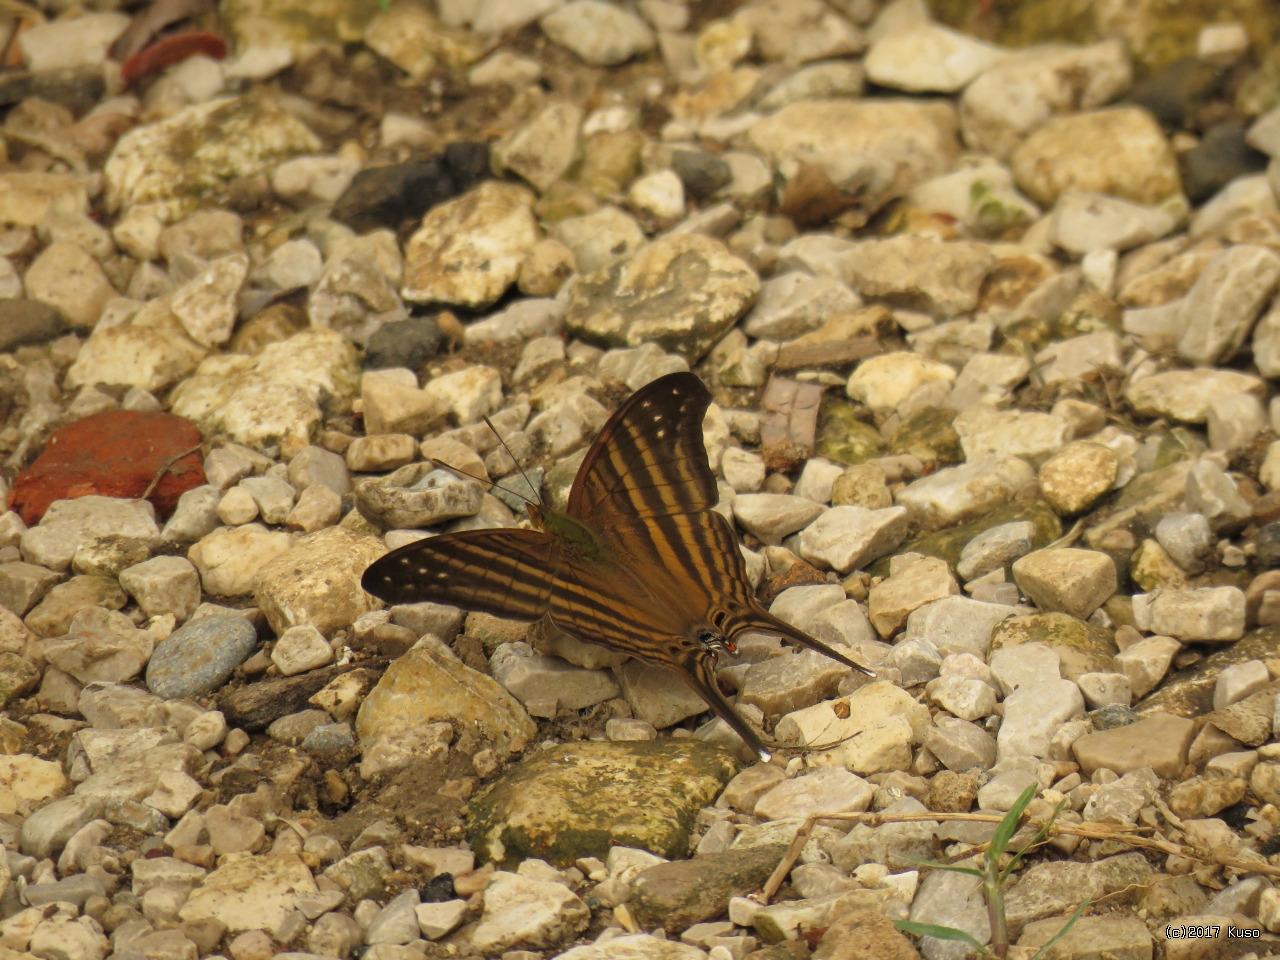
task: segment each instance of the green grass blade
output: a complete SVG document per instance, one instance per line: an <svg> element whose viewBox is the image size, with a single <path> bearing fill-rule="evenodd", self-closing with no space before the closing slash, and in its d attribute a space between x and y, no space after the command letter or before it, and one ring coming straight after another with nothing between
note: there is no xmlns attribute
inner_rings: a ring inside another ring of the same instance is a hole
<svg viewBox="0 0 1280 960"><path fill-rule="evenodd" d="M986 875L980 870L975 868L943 863L935 861L929 861L911 857L906 857L907 861L918 866L944 870L971 875L982 879Z"/></svg>
<svg viewBox="0 0 1280 960"><path fill-rule="evenodd" d="M1016 831L1021 817L1026 807L1035 796L1038 784L1033 783L1025 789L999 823L993 836L988 852L988 857L998 860L1005 852L1009 843Z"/></svg>
<svg viewBox="0 0 1280 960"><path fill-rule="evenodd" d="M966 932L953 927L909 921L895 921L895 927L901 931L922 937L926 936L944 940L964 942L975 948L986 956L987 952L985 945Z"/></svg>
<svg viewBox="0 0 1280 960"><path fill-rule="evenodd" d="M1002 874L1002 880L1010 874L1022 857L1044 839L1067 801L1064 797L1055 807L1053 811L1033 837L1025 846L1014 855Z"/></svg>
<svg viewBox="0 0 1280 960"><path fill-rule="evenodd" d="M1047 950L1067 933L1080 917L1086 908L1090 905L1091 901L1085 900L1077 909L1074 913L1059 931L1054 936L1038 949L1036 953L1032 956L1031 960L1039 960L1045 954Z"/></svg>

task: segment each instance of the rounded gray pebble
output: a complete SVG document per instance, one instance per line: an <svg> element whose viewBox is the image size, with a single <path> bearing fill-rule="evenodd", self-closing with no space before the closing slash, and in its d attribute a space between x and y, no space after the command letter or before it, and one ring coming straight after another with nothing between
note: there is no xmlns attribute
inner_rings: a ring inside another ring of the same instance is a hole
<svg viewBox="0 0 1280 960"><path fill-rule="evenodd" d="M301 745L303 750L314 755L331 757L345 754L355 749L355 738L349 723L325 723L312 729L306 736Z"/></svg>
<svg viewBox="0 0 1280 960"><path fill-rule="evenodd" d="M147 668L146 681L151 692L167 699L182 698L212 692L223 684L239 664L249 657L258 644L255 628L245 618L237 615L213 615L185 624L156 646Z"/></svg>
<svg viewBox="0 0 1280 960"><path fill-rule="evenodd" d="M1135 722L1137 718L1131 707L1125 705L1111 704L1090 712L1089 717L1093 723L1096 730L1107 730L1130 725Z"/></svg>

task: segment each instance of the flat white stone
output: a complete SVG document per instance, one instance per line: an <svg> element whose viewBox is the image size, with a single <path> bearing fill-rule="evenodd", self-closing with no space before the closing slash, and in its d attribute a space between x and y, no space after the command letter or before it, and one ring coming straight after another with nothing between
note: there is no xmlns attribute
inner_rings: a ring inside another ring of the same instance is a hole
<svg viewBox="0 0 1280 960"><path fill-rule="evenodd" d="M867 52L864 62L869 79L883 86L915 93L928 92L953 93L961 89L982 72L1009 55L1005 50L936 24L926 23L914 27L892 32L877 40Z"/></svg>
<svg viewBox="0 0 1280 960"><path fill-rule="evenodd" d="M825 512L800 533L800 550L805 559L828 566L842 574L863 566L894 550L905 538L909 527L908 512L901 505L873 511L857 506L836 506Z"/></svg>

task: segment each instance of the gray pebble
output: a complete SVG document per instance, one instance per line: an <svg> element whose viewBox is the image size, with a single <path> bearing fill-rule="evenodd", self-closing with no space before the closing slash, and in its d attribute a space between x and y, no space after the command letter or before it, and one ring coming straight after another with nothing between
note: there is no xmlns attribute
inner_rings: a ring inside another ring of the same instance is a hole
<svg viewBox="0 0 1280 960"><path fill-rule="evenodd" d="M152 692L168 699L196 696L216 690L251 653L257 645L256 631L245 618L237 615L205 617L185 624L157 646L148 665L146 676L147 685Z"/></svg>

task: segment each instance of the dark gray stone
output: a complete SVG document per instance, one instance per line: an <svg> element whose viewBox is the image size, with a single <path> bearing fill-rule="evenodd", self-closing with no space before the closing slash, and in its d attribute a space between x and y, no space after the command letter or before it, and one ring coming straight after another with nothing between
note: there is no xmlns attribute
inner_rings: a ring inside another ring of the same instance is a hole
<svg viewBox="0 0 1280 960"><path fill-rule="evenodd" d="M216 690L229 678L236 667L249 657L257 645L256 631L246 618L238 615L215 615L188 622L156 646L146 671L146 681L149 689L158 696L173 699L202 695Z"/></svg>

